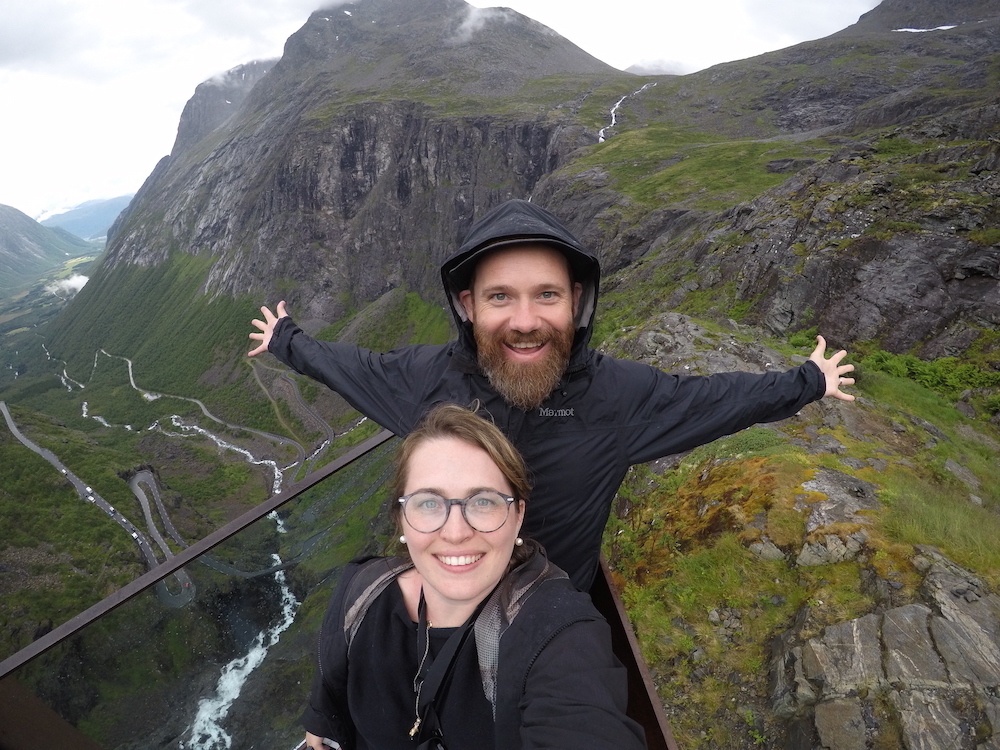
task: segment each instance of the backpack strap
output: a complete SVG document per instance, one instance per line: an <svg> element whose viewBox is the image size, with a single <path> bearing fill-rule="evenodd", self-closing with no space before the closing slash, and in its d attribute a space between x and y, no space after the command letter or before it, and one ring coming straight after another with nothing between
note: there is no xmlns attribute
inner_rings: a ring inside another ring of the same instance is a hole
<svg viewBox="0 0 1000 750"><path fill-rule="evenodd" d="M474 626L480 670L484 692L491 705L495 720L497 707L497 680L501 639L530 597L545 581L568 578L567 574L549 561L540 546L531 539L524 542L533 548L533 554L528 560L505 577L487 600Z"/></svg>
<svg viewBox="0 0 1000 750"><path fill-rule="evenodd" d="M413 567L412 561L399 557L392 558L371 558L360 562L358 570L351 579L345 595L343 632L349 648L371 605L377 598L400 574Z"/></svg>

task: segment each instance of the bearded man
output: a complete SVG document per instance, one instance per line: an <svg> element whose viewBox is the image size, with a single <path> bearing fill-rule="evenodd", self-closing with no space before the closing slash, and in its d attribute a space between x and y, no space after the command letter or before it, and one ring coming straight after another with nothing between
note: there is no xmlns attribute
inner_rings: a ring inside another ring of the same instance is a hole
<svg viewBox="0 0 1000 750"><path fill-rule="evenodd" d="M472 227L460 248L441 265L442 279L459 332L457 340L445 345L412 345L382 354L344 343L316 341L294 325L281 301L275 313L265 306L250 338L260 343L249 356L269 351L294 370L326 384L362 413L400 436L410 431L428 409L438 403L478 404L519 448L534 478L534 487L521 533L542 543L553 563L564 569L579 588L588 591L597 571L602 535L616 491L630 466L687 450L755 424L791 417L806 404L826 396L853 401L839 386L854 384L843 350L826 359L822 336L807 362L784 373L722 373L709 376L678 376L643 364L609 357L589 347L600 278L599 262L554 215L524 200L511 200L493 209Z"/></svg>

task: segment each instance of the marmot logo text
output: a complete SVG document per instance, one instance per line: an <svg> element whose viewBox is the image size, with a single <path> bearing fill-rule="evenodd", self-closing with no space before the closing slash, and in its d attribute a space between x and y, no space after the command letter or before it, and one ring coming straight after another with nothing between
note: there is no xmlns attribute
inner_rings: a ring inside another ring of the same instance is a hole
<svg viewBox="0 0 1000 750"><path fill-rule="evenodd" d="M564 409L540 408L538 416L543 417L574 417L574 408Z"/></svg>

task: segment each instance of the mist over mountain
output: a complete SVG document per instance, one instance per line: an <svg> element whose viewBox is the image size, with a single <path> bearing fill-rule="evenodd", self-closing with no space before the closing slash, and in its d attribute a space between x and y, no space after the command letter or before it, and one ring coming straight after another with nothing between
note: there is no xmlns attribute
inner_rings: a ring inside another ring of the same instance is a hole
<svg viewBox="0 0 1000 750"><path fill-rule="evenodd" d="M45 273L64 264L68 259L95 252L95 246L63 228L43 226L22 212L12 207L0 205L0 295L6 295L37 282Z"/></svg>
<svg viewBox="0 0 1000 750"><path fill-rule="evenodd" d="M172 151L176 153L195 143L221 125L238 110L243 101L256 84L275 64L276 60L254 61L234 68L199 85L182 112L176 139Z"/></svg>
<svg viewBox="0 0 1000 750"><path fill-rule="evenodd" d="M129 375L148 389L194 398L230 423L283 436L268 449L262 432L234 437L293 466L291 443L310 456L356 418L345 402L264 360L246 360L247 332L259 306L283 300L306 331L379 349L449 336L438 267L477 216L508 198L529 198L557 214L600 258L604 274L595 342L603 351L691 374L790 366L808 353L818 332L862 362L857 403L811 405L793 419L636 470L619 501L608 546L672 722L690 747L913 747L994 747L1000 737L999 561L976 535L998 528L1000 431L1000 7L984 0L888 0L832 36L687 75L641 75L614 70L535 21L505 9L476 10L461 0L366 0L315 12L288 40L281 60L250 63L197 87L180 120L176 142L112 226L101 266L54 322L23 336L0 389L34 419L56 444L63 428L92 450L102 437L79 402L133 424L167 422L170 408L102 380L104 357L129 358ZM200 452L156 435L114 435L109 483L151 464L171 490L183 531L192 539L272 492L269 481L222 463L214 446ZM259 708L301 688L310 633L294 626L232 711L235 745L286 737ZM141 730L169 746L210 678L185 660L157 689L170 727ZM324 606L329 572L290 567L291 585L314 616ZM236 583L227 580L201 596L221 644ZM920 633L920 663L903 664L907 633ZM52 360L87 392L54 377ZM144 737L121 713L121 736ZM20 634L45 625L26 613ZM384 531L374 517L366 530L369 541ZM63 697L82 716L83 698ZM949 536L957 525L977 541Z"/></svg>

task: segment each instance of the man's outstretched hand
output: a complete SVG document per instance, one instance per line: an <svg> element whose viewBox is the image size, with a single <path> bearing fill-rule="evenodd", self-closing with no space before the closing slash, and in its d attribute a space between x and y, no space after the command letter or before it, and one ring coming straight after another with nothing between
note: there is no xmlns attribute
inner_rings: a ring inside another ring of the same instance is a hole
<svg viewBox="0 0 1000 750"><path fill-rule="evenodd" d="M248 356L253 357L266 352L273 333L274 328L278 320L288 315L284 301L280 301L277 305L275 315L266 305L260 308L265 320L253 319L252 324L259 329L259 333L250 333L249 338L260 343L255 349L248 352Z"/></svg>
<svg viewBox="0 0 1000 750"><path fill-rule="evenodd" d="M826 389L824 397L831 397L846 401L855 401L855 396L840 390L842 386L854 385L855 379L851 377L844 377L849 373L853 372L855 368L853 364L839 364L847 355L846 350L840 350L828 358L825 357L826 341L822 336L817 336L817 346L809 357L824 373L826 381Z"/></svg>

